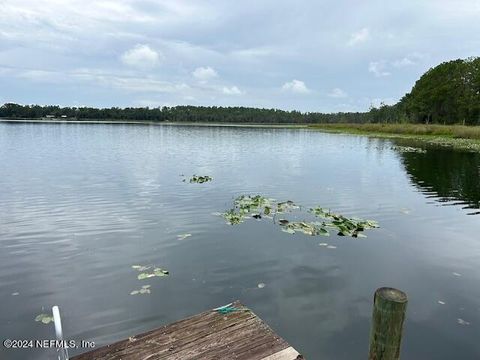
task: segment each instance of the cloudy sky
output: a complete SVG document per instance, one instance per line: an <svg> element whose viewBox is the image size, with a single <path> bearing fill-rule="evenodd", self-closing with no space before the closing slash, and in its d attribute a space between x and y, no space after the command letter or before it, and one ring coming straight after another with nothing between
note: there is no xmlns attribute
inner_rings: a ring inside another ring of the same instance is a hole
<svg viewBox="0 0 480 360"><path fill-rule="evenodd" d="M372 103L393 103L410 90L416 79L429 68L445 60L480 55L480 0L370 1L322 0L298 1L264 0L221 1L161 0L0 0L0 103L9 102L105 107L116 106L171 106L180 104L225 106L233 105L329 112L367 110Z"/></svg>

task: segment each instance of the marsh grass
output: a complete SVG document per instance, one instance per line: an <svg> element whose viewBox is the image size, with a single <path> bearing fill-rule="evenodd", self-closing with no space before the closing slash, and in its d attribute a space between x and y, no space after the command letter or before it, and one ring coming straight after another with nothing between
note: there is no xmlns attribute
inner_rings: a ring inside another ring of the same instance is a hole
<svg viewBox="0 0 480 360"><path fill-rule="evenodd" d="M438 136L454 138L471 139L480 140L480 126L446 125L405 124L385 124L373 123L361 124L344 123L340 124L313 124L308 127L313 128L335 131L342 131L366 133L401 134L399 135L429 136Z"/></svg>

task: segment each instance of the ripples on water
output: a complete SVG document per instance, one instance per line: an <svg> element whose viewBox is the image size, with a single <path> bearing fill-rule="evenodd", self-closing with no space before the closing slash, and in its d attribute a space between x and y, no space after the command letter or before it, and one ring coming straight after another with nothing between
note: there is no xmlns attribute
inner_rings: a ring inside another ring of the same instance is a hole
<svg viewBox="0 0 480 360"><path fill-rule="evenodd" d="M426 154L395 152L390 141L299 130L169 126L0 124L0 297L0 334L2 338L53 338L53 327L33 322L36 315L56 304L62 308L66 338L94 340L99 346L240 298L309 359L363 359L367 353L372 294L376 288L385 285L403 288L410 297L403 352L404 358L479 359L480 310L478 216L465 216L478 211L480 196L479 155L429 149ZM369 231L367 239L321 238L285 234L268 222L248 221L233 228L211 213L228 209L237 195L257 193L282 200L292 200L308 207L319 205L347 215L379 220L382 229ZM170 277L139 282L132 264L154 264L171 270ZM48 358L48 352L6 352L0 349L0 358L25 359ZM200 185L181 182L180 174L213 175L213 182ZM133 297L128 293L146 283L153 285L151 295ZM338 247L330 250L317 244L325 241ZM192 233L190 237L179 242L177 234ZM471 325L459 325L458 318L468 321Z"/></svg>

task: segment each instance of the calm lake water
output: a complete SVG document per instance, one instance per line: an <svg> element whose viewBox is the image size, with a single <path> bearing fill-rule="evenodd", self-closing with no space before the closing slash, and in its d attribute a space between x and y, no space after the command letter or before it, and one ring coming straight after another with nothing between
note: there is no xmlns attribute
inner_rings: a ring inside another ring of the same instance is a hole
<svg viewBox="0 0 480 360"><path fill-rule="evenodd" d="M391 140L321 133L308 130L179 126L23 124L0 124L0 339L54 339L54 327L33 321L37 315L59 304L63 317L65 338L94 341L100 346L239 299L309 359L365 359L367 355L373 292L380 286L398 287L410 295L402 354L404 359L480 359L480 214L480 155L429 148L426 153L402 153L393 148ZM367 231L368 238L320 237L284 233L269 220L248 220L237 226L227 225L223 218L211 214L231 209L233 198L243 194L259 194L281 200L292 200L307 207L320 205L346 215L377 220L382 228ZM44 350L7 350L1 347L0 359L46 359L55 354ZM170 271L170 276L139 281L132 265L154 264ZM202 184L183 183L181 175L212 175L213 182ZM151 284L150 295L129 295L144 284ZM189 233L193 236L178 241L177 234ZM318 246L324 241L337 248Z"/></svg>

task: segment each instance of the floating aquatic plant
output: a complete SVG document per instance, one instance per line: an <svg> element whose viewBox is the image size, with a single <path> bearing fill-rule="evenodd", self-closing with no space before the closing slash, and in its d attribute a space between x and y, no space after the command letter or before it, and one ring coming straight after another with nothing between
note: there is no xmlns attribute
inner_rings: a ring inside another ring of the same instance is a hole
<svg viewBox="0 0 480 360"><path fill-rule="evenodd" d="M52 316L48 314L43 313L38 315L37 315L35 319L36 322L41 322L44 324L49 324L49 323L54 321L53 316Z"/></svg>
<svg viewBox="0 0 480 360"><path fill-rule="evenodd" d="M260 195L243 195L238 197L234 201L234 208L219 214L225 218L228 224L235 225L243 222L243 220L251 217L252 218L259 220L265 217L270 218L278 213L283 213L300 208L291 201L278 202L274 199L264 197Z"/></svg>
<svg viewBox="0 0 480 360"><path fill-rule="evenodd" d="M177 240L183 240L187 238L192 236L192 234L188 233L184 234L177 235Z"/></svg>
<svg viewBox="0 0 480 360"><path fill-rule="evenodd" d="M267 214L270 214L273 204L275 200L263 197L264 196L257 195L253 196L244 195L237 197L234 201L235 208L244 213L252 213L250 212L260 213L264 212L265 208L267 209Z"/></svg>
<svg viewBox="0 0 480 360"><path fill-rule="evenodd" d="M323 220L322 222L294 221L290 221L286 219L279 219L277 223L282 227L282 231L290 234L294 234L298 232L308 235L315 236L320 235L325 236L329 236L329 229L333 229L337 230L339 236L366 237L362 232L365 230L378 227L378 223L372 220L366 220L355 218L348 218L342 215L334 213L321 207L308 209L310 213ZM242 195L235 199L233 208L223 213L214 213L225 218L230 225L236 225L242 223L245 219L252 218L259 220L265 217L275 220L275 215L291 212L302 208L291 200L279 202L274 199L264 197L260 195Z"/></svg>
<svg viewBox="0 0 480 360"><path fill-rule="evenodd" d="M282 227L282 231L292 234L294 234L297 232L301 232L307 235L314 236L318 235L329 236L329 232L326 228L324 223L314 222L306 222L302 221L298 222L289 222L288 220L282 219L279 223Z"/></svg>
<svg viewBox="0 0 480 360"><path fill-rule="evenodd" d="M167 276L169 275L169 271L157 267L149 266L133 265L132 268L140 272L142 272L137 276L138 280L143 280L148 278L157 277L162 277ZM153 269L151 272L146 272L151 269Z"/></svg>
<svg viewBox="0 0 480 360"><path fill-rule="evenodd" d="M340 215L339 217L332 221L331 225L335 226L339 230L338 235L343 236L362 237L366 237L363 233L359 233L367 229L375 228L379 227L376 221L369 220L365 220L354 218L347 218Z"/></svg>
<svg viewBox="0 0 480 360"><path fill-rule="evenodd" d="M169 272L160 268L155 268L152 273L148 273L144 272L139 274L137 277L140 281L141 280L153 277L161 277L168 276L169 274Z"/></svg>
<svg viewBox="0 0 480 360"><path fill-rule="evenodd" d="M392 146L391 149L396 150L400 152L405 152L422 153L426 153L426 150L425 150L421 148L406 146Z"/></svg>
<svg viewBox="0 0 480 360"><path fill-rule="evenodd" d="M228 224L232 225L236 225L242 223L245 217L243 213L238 213L234 210L236 209L232 209L227 211L224 213L220 213L220 215L226 219Z"/></svg>
<svg viewBox="0 0 480 360"><path fill-rule="evenodd" d="M320 207L315 208L311 208L309 211L316 216L330 221L332 221L328 223L324 223L324 227L336 228L338 231L338 235L342 236L361 237L367 237L361 233L365 230L379 227L378 222L371 220L366 220L355 218L348 218L342 215L333 213L324 209Z"/></svg>
<svg viewBox="0 0 480 360"><path fill-rule="evenodd" d="M190 178L189 182L192 183L198 183L200 184L214 180L213 179L213 178L209 176L200 176L194 175Z"/></svg>
<svg viewBox="0 0 480 360"><path fill-rule="evenodd" d="M327 218L331 218L336 214L331 213L330 210L327 210L320 207L315 207L317 208L312 208L308 211L318 217Z"/></svg>
<svg viewBox="0 0 480 360"><path fill-rule="evenodd" d="M139 271L143 271L147 270L151 268L151 266L134 265L133 265L132 264L132 269L138 270Z"/></svg>
<svg viewBox="0 0 480 360"><path fill-rule="evenodd" d="M162 277L170 275L168 271L152 265L132 265L131 268L140 272L137 277L138 280L142 280L154 277ZM129 295L147 294L151 294L150 285L143 285L140 289L131 291Z"/></svg>
<svg viewBox="0 0 480 360"><path fill-rule="evenodd" d="M279 213L283 213L291 211L295 209L299 209L300 207L293 202L289 200L288 201L282 202L277 203L277 207L276 212Z"/></svg>
<svg viewBox="0 0 480 360"><path fill-rule="evenodd" d="M152 286L148 285L144 285L140 288L142 289L132 291L130 294L130 295L145 294L150 294L151 292L150 287Z"/></svg>

